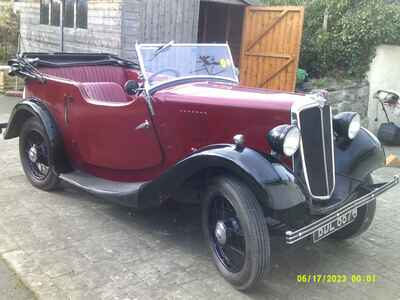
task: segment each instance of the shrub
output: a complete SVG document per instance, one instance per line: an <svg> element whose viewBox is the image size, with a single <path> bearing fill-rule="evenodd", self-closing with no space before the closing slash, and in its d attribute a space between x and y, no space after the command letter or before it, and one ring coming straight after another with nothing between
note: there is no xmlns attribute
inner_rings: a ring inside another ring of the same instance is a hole
<svg viewBox="0 0 400 300"><path fill-rule="evenodd" d="M395 44L400 45L400 5L387 3L383 0L265 0L265 5L305 5L305 16L300 66L305 69L312 77L333 76L337 77L348 76L362 78L368 70L371 61L375 55L376 47L381 44ZM327 25L324 29L324 16L327 17Z"/></svg>
<svg viewBox="0 0 400 300"><path fill-rule="evenodd" d="M14 56L17 50L18 38L18 23L16 14L13 12L12 8L11 3L1 7L0 16L0 62L4 62L8 60L12 56Z"/></svg>

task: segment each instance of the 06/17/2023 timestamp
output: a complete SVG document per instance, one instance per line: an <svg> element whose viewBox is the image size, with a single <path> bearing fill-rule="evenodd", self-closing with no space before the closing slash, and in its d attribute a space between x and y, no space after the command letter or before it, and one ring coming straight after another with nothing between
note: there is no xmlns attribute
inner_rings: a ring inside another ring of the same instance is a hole
<svg viewBox="0 0 400 300"><path fill-rule="evenodd" d="M296 279L298 283L309 284L315 284L326 283L331 284L329 283L337 284L349 282L354 283L373 283L377 282L377 276L374 274L298 274Z"/></svg>

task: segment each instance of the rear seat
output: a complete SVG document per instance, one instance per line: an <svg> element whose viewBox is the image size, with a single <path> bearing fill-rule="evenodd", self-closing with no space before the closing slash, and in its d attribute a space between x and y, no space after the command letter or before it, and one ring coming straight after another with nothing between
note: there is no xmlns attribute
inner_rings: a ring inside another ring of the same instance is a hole
<svg viewBox="0 0 400 300"><path fill-rule="evenodd" d="M125 71L122 67L114 66L77 66L73 67L49 68L41 68L40 71L47 74L80 82L114 82L119 84L123 86L127 80L126 76Z"/></svg>
<svg viewBox="0 0 400 300"><path fill-rule="evenodd" d="M128 78L123 68L116 66L77 66L75 67L47 68L41 68L40 71L46 74L79 82L81 90L83 96L91 100L106 102L127 102L129 99L123 88L124 85Z"/></svg>

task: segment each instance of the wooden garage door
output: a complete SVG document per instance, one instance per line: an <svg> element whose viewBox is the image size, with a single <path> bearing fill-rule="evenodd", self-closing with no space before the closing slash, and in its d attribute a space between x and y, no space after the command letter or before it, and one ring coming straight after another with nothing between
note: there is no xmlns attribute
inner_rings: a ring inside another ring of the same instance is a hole
<svg viewBox="0 0 400 300"><path fill-rule="evenodd" d="M294 91L302 36L304 15L304 8L295 6L273 7L251 7L246 7L242 38L240 65L240 76L241 84L246 86L267 88L288 91Z"/></svg>

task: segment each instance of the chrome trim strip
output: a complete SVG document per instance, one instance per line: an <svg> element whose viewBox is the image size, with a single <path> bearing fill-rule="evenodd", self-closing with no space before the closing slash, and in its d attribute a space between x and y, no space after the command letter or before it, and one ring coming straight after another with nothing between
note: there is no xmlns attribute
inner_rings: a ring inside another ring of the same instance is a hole
<svg viewBox="0 0 400 300"><path fill-rule="evenodd" d="M395 175L392 180L388 182L382 186L363 196L345 205L333 212L326 216L319 219L314 222L295 231L291 231L289 230L285 232L285 238L287 244L293 244L313 234L313 232L322 226L327 224L336 218L341 214L349 211L353 209L358 208L376 199L376 197L380 195L395 186L399 183L399 175Z"/></svg>
<svg viewBox="0 0 400 300"><path fill-rule="evenodd" d="M336 172L335 167L334 142L333 133L333 121L331 108L330 107L331 131L332 160L333 184L332 189L329 193L329 187L327 190L329 194L324 196L318 196L313 194L311 190L304 154L303 140L301 137L300 144L300 153L303 169L303 173L308 191L311 196L316 199L326 200L330 199L332 195L335 188L336 183L335 176ZM291 112L292 124L297 126L301 130L300 113L304 110L315 107L320 107L321 113L321 118L322 118L322 112L320 103L310 96L306 96L302 101L297 101L293 104L291 108ZM323 140L324 148L324 163L326 173L328 172L327 168L326 159L326 153L325 144ZM327 185L329 186L328 178L326 175ZM294 155L292 158L293 167L294 165ZM293 115L295 115L297 119L293 119ZM324 134L324 128L322 128L322 134ZM323 120L321 119L322 125L323 127Z"/></svg>
<svg viewBox="0 0 400 300"><path fill-rule="evenodd" d="M328 173L328 169L326 155L326 150L325 131L324 118L323 107L320 106L320 111L321 129L322 129L321 133L322 137L322 145L324 161L324 168L326 188L327 193L330 193L329 184Z"/></svg>

